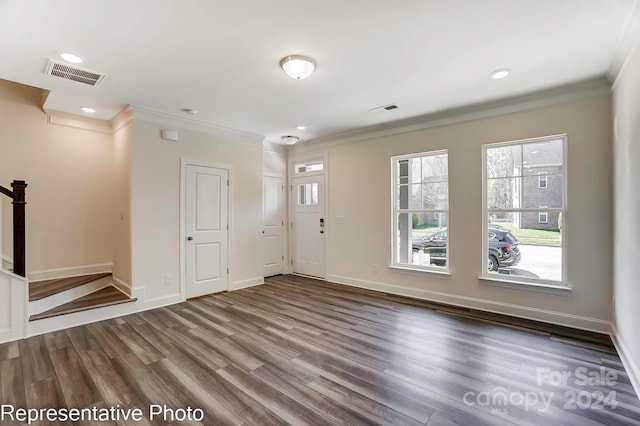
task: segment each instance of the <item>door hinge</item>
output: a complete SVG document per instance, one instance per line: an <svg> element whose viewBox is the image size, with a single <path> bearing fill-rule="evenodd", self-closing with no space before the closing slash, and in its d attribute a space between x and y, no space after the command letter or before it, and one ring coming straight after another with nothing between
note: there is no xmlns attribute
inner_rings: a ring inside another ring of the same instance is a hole
<svg viewBox="0 0 640 426"><path fill-rule="evenodd" d="M292 184L290 187L290 191L292 191Z"/></svg>
<svg viewBox="0 0 640 426"><path fill-rule="evenodd" d="M284 256L282 256L282 261L284 261Z"/></svg>
<svg viewBox="0 0 640 426"><path fill-rule="evenodd" d="M227 230L229 230L229 224L227 224Z"/></svg>
<svg viewBox="0 0 640 426"><path fill-rule="evenodd" d="M227 180L227 186L229 186L229 180Z"/></svg>
<svg viewBox="0 0 640 426"><path fill-rule="evenodd" d="M227 268L227 274L229 274L229 268Z"/></svg>
<svg viewBox="0 0 640 426"><path fill-rule="evenodd" d="M291 266L293 266L293 260L292 258L290 262Z"/></svg>
<svg viewBox="0 0 640 426"><path fill-rule="evenodd" d="M291 223L291 229L293 229L293 223Z"/></svg>

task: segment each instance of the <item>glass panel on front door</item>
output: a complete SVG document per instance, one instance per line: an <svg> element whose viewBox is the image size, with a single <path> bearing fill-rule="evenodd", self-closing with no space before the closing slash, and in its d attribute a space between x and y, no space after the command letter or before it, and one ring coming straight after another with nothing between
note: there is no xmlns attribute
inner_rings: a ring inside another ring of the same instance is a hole
<svg viewBox="0 0 640 426"><path fill-rule="evenodd" d="M318 205L318 183L311 183L309 184L299 184L297 194L298 192L298 205Z"/></svg>

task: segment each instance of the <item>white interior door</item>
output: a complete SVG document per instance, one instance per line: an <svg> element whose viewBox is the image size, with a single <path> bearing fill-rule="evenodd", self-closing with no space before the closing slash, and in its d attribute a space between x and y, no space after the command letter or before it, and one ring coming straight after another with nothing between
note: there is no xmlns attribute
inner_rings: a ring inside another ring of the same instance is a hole
<svg viewBox="0 0 640 426"><path fill-rule="evenodd" d="M185 220L185 246L186 294L187 298L191 298L222 291L228 290L228 250L228 170L202 166L186 165Z"/></svg>
<svg viewBox="0 0 640 426"><path fill-rule="evenodd" d="M274 176L264 176L263 181L263 240L264 262L264 277L267 277L283 273L283 228L284 224L283 203L283 178Z"/></svg>
<svg viewBox="0 0 640 426"><path fill-rule="evenodd" d="M324 183L324 175L301 177L292 179L292 193L291 200L293 204L294 214L293 232L294 236L294 261L293 268L294 272L321 278L325 278L325 245L326 225Z"/></svg>

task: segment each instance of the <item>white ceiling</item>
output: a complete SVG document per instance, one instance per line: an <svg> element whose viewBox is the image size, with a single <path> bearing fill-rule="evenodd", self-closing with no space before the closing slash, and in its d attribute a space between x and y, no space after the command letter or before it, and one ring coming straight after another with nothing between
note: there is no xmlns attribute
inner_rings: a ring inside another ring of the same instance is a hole
<svg viewBox="0 0 640 426"><path fill-rule="evenodd" d="M110 119L127 104L256 134L275 141L285 134L299 135L303 141L339 134L374 125L529 92L604 75L612 64L636 9L637 0L275 0L135 0L0 0L0 78L52 90L46 108L83 115L79 106L88 105L97 109L96 118ZM87 59L81 66L108 74L102 85L92 87L43 75L48 58L56 58L60 50L76 51ZM292 53L312 56L317 62L316 72L306 80L296 81L285 75L278 65L281 58ZM500 81L490 78L491 70L511 67L512 75ZM367 112L371 108L395 102L400 108L389 112ZM196 117L181 112L184 107L200 111ZM310 127L303 132L294 129L300 122Z"/></svg>

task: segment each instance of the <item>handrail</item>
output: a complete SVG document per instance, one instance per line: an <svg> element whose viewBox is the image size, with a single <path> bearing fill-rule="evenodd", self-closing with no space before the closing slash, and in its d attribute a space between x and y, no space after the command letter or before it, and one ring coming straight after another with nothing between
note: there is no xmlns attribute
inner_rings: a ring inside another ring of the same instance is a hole
<svg viewBox="0 0 640 426"><path fill-rule="evenodd" d="M26 277L26 227L25 208L26 204L25 197L25 192L27 185L25 181L21 180L14 180L11 184L13 191L0 186L0 192L12 199L13 209L13 256L14 260L13 267L13 272L18 276Z"/></svg>
<svg viewBox="0 0 640 426"><path fill-rule="evenodd" d="M8 197L13 199L14 195L14 193L10 190L2 186L0 186L0 193L1 193L8 196Z"/></svg>

